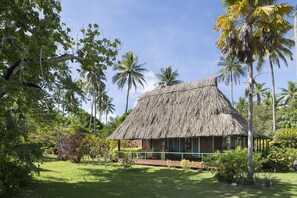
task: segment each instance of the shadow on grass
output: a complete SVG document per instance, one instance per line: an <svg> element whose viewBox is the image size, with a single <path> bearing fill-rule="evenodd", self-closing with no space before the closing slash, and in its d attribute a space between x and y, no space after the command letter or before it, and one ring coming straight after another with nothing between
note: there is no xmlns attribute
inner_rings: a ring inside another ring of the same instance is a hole
<svg viewBox="0 0 297 198"><path fill-rule="evenodd" d="M42 162L48 162L61 161L56 157L58 156L52 155L44 155L42 158Z"/></svg>
<svg viewBox="0 0 297 198"><path fill-rule="evenodd" d="M228 184L218 182L214 179L212 174L203 173L199 173L192 171L187 171L172 169L154 169L147 167L139 167L127 170L117 167L118 168L104 169L81 168L86 174L85 182L73 183L66 183L65 181L45 182L39 182L34 184L30 191L23 192L21 197L273 197L292 197L297 196L296 188L296 184L283 183L282 181L278 180L275 181L273 186L268 189L253 189L238 187L233 187ZM88 178L95 178L95 180L93 179L88 182Z"/></svg>

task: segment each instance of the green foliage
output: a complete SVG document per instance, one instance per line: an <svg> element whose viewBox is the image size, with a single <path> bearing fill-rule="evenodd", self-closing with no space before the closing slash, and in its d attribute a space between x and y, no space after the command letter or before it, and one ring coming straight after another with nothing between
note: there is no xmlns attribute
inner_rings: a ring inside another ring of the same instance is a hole
<svg viewBox="0 0 297 198"><path fill-rule="evenodd" d="M7 110L0 106L0 168L0 196L4 196L9 195L13 192L18 190L27 184L30 180L32 171L36 171L36 167L33 162L40 159L42 155L40 145L27 141L26 135L27 133L27 123L23 116L15 109Z"/></svg>
<svg viewBox="0 0 297 198"><path fill-rule="evenodd" d="M278 127L281 128L297 128L297 104L296 106L293 102L288 106L284 106L280 108L277 112L277 119Z"/></svg>
<svg viewBox="0 0 297 198"><path fill-rule="evenodd" d="M283 147L297 148L297 128L285 128L287 129L282 129L277 131L275 135L275 139L274 141L279 144Z"/></svg>
<svg viewBox="0 0 297 198"><path fill-rule="evenodd" d="M191 166L191 162L189 160L183 159L183 161L182 159L180 163L182 167L184 170L190 170Z"/></svg>
<svg viewBox="0 0 297 198"><path fill-rule="evenodd" d="M214 153L213 157L208 160L207 164L208 166L215 167L215 171L216 173L215 177L220 181L231 183L233 182L240 183L242 184L246 182L247 176L247 163L248 153L246 148L243 149L239 147L235 148L237 149L227 151L220 153L219 151ZM253 167L254 171L258 171L260 169L262 162L260 154L256 153L254 153L253 159L254 159L252 167Z"/></svg>
<svg viewBox="0 0 297 198"><path fill-rule="evenodd" d="M281 147L271 146L268 153L266 166L271 167L276 171L279 170L285 171L292 170L292 165L295 159L296 161L297 157L297 149L291 148L285 148Z"/></svg>

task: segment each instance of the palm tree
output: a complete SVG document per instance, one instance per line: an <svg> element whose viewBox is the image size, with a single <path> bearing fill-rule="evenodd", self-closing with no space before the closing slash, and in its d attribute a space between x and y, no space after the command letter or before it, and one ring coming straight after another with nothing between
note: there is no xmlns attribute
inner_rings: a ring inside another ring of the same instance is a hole
<svg viewBox="0 0 297 198"><path fill-rule="evenodd" d="M112 104L113 100L113 98L111 98L107 96L107 98L106 96L102 102L102 108L101 108L105 115L106 123L107 125L107 121L108 115L109 113L113 113L115 110L115 106L116 105Z"/></svg>
<svg viewBox="0 0 297 198"><path fill-rule="evenodd" d="M254 89L254 96L256 97L257 105L260 105L261 103L261 98L264 97L266 92L267 92L268 88L264 88L265 83L256 83Z"/></svg>
<svg viewBox="0 0 297 198"><path fill-rule="evenodd" d="M157 84L162 87L169 86L182 83L184 81L178 80L177 81L177 76L178 78L179 74L177 70L173 71L171 66L169 66L165 68L161 68L160 71L161 73L156 74L157 79L158 77L159 82Z"/></svg>
<svg viewBox="0 0 297 198"><path fill-rule="evenodd" d="M106 83L102 82L106 80L106 77L102 69L93 67L91 67L87 69L89 70L84 70L81 72L81 76L87 81L84 82L84 86L86 90L92 98L91 107L91 113L90 118L89 131L91 127L92 118L93 116L94 115L94 133L96 133L96 97L101 91L105 89L105 84ZM94 110L94 114L93 113Z"/></svg>
<svg viewBox="0 0 297 198"><path fill-rule="evenodd" d="M116 65L114 69L120 71L114 75L111 81L115 84L122 90L126 83L127 85L127 91L126 104L125 113L126 113L128 109L128 105L129 93L132 86L136 89L137 89L137 84L141 84L139 85L143 86L145 85L142 83L146 83L143 73L144 72L148 70L143 67L144 64L138 64L138 59L137 55L134 55L133 52L129 51L127 53L122 56L122 60L120 64Z"/></svg>
<svg viewBox="0 0 297 198"><path fill-rule="evenodd" d="M296 99L297 99L297 84L294 82L289 81L288 83L288 87L287 89L283 88L281 88L282 93L281 91L280 96L280 100L284 102L285 105L289 104L292 101Z"/></svg>
<svg viewBox="0 0 297 198"><path fill-rule="evenodd" d="M220 37L216 44L221 51L227 58L236 57L242 62L247 64L248 70L248 101L249 105L248 120L248 178L247 178L250 183L254 183L252 166L253 160L253 90L254 86L253 71L254 56L266 53L267 48L272 48L275 46L275 42L281 37L280 32L283 33L289 30L291 26L289 22L283 18L292 11L293 7L286 4L281 4L273 5L276 0L264 0L260 1L248 0L222 0L226 8L227 13L217 18L215 29L218 31L222 31ZM271 24L273 24L275 28L271 29ZM272 40L270 34L274 35ZM266 43L272 44L269 47Z"/></svg>
<svg viewBox="0 0 297 198"><path fill-rule="evenodd" d="M295 44L293 40L284 38L281 38L280 41L279 45L272 50L273 51L268 52L268 57L270 66L272 83L272 103L273 123L273 129L275 132L276 128L276 105L275 92L275 88L274 71L273 64L276 64L280 69L280 59L287 66L288 66L287 57L293 60L293 54L290 50L294 45ZM262 68L264 60L264 58L260 57L258 58L260 59L258 63L257 70L260 72Z"/></svg>
<svg viewBox="0 0 297 198"><path fill-rule="evenodd" d="M245 76L246 70L245 66L244 66L240 63L238 59L234 58L228 59L223 58L225 57L220 57L220 61L218 62L218 66L222 66L223 68L219 70L220 75L218 78L219 81L223 82L227 85L231 84L230 85L231 99L232 106L234 105L233 94L233 82L236 86L238 82L239 84L240 82L240 78L241 76Z"/></svg>

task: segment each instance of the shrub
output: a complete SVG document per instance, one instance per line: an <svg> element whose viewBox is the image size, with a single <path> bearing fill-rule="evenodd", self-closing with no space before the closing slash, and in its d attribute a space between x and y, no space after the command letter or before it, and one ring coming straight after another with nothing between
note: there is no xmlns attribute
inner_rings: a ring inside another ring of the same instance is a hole
<svg viewBox="0 0 297 198"><path fill-rule="evenodd" d="M59 159L68 160L72 161L73 162L78 163L80 162L82 157L83 157L84 152L83 151L83 142L84 134L80 133L81 132L77 132L68 138L64 138L63 140L63 144L58 145L58 155Z"/></svg>
<svg viewBox="0 0 297 198"><path fill-rule="evenodd" d="M126 169L130 169L135 162L134 161L132 158L132 157L131 153L127 152L123 154L122 163L123 167Z"/></svg>
<svg viewBox="0 0 297 198"><path fill-rule="evenodd" d="M191 166L191 162L188 160L182 159L184 160L180 160L182 161L180 162L183 169L185 170L189 170Z"/></svg>
<svg viewBox="0 0 297 198"><path fill-rule="evenodd" d="M242 184L246 182L247 174L247 165L248 153L246 148L243 149L239 147L235 148L237 149L226 151L223 153L217 152L206 162L208 166L215 167L214 171L216 172L215 177L220 181L231 183L235 182L238 183L242 183ZM254 171L255 171L259 170L261 166L262 160L260 160L260 154L256 153L254 153L254 160L253 167Z"/></svg>
<svg viewBox="0 0 297 198"><path fill-rule="evenodd" d="M287 129L282 129L277 131L275 135L275 142L283 147L297 148L297 128L285 128Z"/></svg>
<svg viewBox="0 0 297 198"><path fill-rule="evenodd" d="M297 149L292 148L280 147L272 146L271 148L270 146L269 152L267 157L267 161L266 165L274 169L274 171L280 170L284 171L288 171L291 170L294 160L297 159Z"/></svg>

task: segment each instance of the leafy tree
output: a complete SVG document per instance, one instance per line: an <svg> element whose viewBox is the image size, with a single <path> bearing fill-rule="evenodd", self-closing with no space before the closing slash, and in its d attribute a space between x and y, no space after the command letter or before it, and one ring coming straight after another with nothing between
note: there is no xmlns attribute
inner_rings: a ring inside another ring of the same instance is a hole
<svg viewBox="0 0 297 198"><path fill-rule="evenodd" d="M69 74L69 68L68 64L60 64L69 61L77 61L82 70L88 70L89 65L100 67L103 71L115 61L117 53L117 46L121 43L117 40L111 41L101 37L98 25L89 25L86 29L82 29L83 37L78 43L74 43L73 39L69 36L70 29L65 26L60 20L61 2L56 0L40 1L35 0L23 1L10 0L1 2L0 10L1 14L0 19L0 61L0 98L1 102L0 107L1 116L0 132L6 135L1 135L0 158L0 175L9 177L20 170L26 170L20 175L11 182L3 183L1 178L0 191L12 191L16 189L20 186L22 178L28 178L34 165L35 153L30 151L29 146L32 142L28 139L28 129L38 129L42 123L48 122L49 115L55 114L56 110L55 102L58 94L55 90L63 89L63 98L57 102L65 104L66 94L69 101L73 99L79 91L75 86L75 82L69 83L71 79L66 79L64 74ZM27 151L25 154L20 152L16 153L15 148L22 152ZM28 149L19 149L24 147L28 144ZM71 49L76 45L77 51ZM69 110L74 107L66 106ZM68 52L75 51L71 54Z"/></svg>
<svg viewBox="0 0 297 198"><path fill-rule="evenodd" d="M297 99L297 87L295 82L289 81L288 82L288 87L287 89L283 88L281 88L282 93L281 91L280 96L281 96L280 98L284 103L286 105L293 101Z"/></svg>
<svg viewBox="0 0 297 198"><path fill-rule="evenodd" d="M129 51L127 52L122 57L122 59L120 64L116 65L114 69L120 71L114 75L112 79L112 80L115 85L116 83L120 90L121 88L122 90L126 83L127 85L127 94L126 103L125 114L128 110L128 105L129 93L132 86L136 89L137 89L137 84L141 84L139 85L143 86L145 85L142 83L146 83L143 73L144 72L148 70L143 67L144 64L139 64L137 55L134 55L133 52Z"/></svg>
<svg viewBox="0 0 297 198"><path fill-rule="evenodd" d="M159 81L157 84L162 87L169 86L182 83L184 81L178 80L177 79L178 75L179 76L178 70L172 71L172 67L168 66L170 67L162 68L160 70L161 73L157 74L156 75Z"/></svg>
<svg viewBox="0 0 297 198"><path fill-rule="evenodd" d="M238 82L239 84L240 82L240 77L245 76L246 70L245 66L244 66L240 63L238 59L234 58L228 59L223 58L225 57L220 57L220 61L218 62L218 66L224 67L218 71L220 74L218 78L221 82L225 82L226 86L230 84L231 102L233 106L234 105L233 94L233 82L236 86Z"/></svg>
<svg viewBox="0 0 297 198"><path fill-rule="evenodd" d="M248 70L248 99L249 105L248 128L248 179L250 183L253 183L253 172L252 168L253 156L253 97L253 80L253 67L254 57L257 55L261 55L265 53L267 49L273 49L277 44L282 35L291 29L291 24L283 18L292 11L293 8L287 4L282 4L272 5L276 2L273 0L255 1L247 0L223 0L227 13L217 18L215 29L222 32L217 43L218 47L227 58L236 57L243 63L247 64Z"/></svg>

